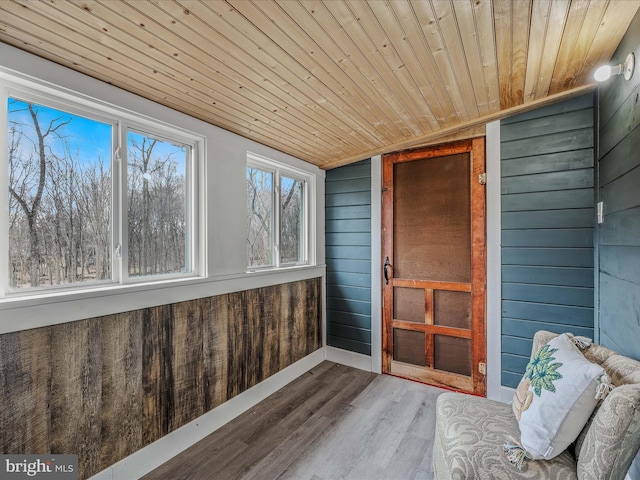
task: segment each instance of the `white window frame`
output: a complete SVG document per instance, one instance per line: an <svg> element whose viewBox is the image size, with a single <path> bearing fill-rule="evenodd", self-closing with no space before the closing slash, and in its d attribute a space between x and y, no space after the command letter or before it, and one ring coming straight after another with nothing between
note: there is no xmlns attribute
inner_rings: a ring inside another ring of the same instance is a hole
<svg viewBox="0 0 640 480"><path fill-rule="evenodd" d="M272 265L262 266L247 266L247 272L303 267L315 265L315 217L315 176L305 171L248 151L246 168L255 168L273 174L273 184L272 255L273 261ZM301 240L302 258L299 262L282 264L280 256L280 225L281 203L280 180L282 176L304 182L302 201L303 205L303 224L301 233L303 238Z"/></svg>
<svg viewBox="0 0 640 480"><path fill-rule="evenodd" d="M205 137L159 120L70 92L60 87L37 81L31 81L5 74L0 76L0 94L2 98L2 111L0 115L0 160L0 186L5 193L0 196L0 235L0 300L20 298L40 298L122 287L129 285L151 285L206 277L206 244L204 220L205 198L205 183L199 180L205 173L206 144ZM111 230L112 242L112 270L111 279L84 284L80 283L13 291L9 291L8 266L9 231L8 216L8 166L7 162L8 98L15 98L112 125L112 150L111 154L112 202ZM128 131L132 131L165 141L189 146L191 155L187 167L187 220L190 225L189 239L185 249L185 273L148 275L139 277L129 277L126 252L127 240L127 180L126 156ZM118 246L120 244L122 253L117 255Z"/></svg>

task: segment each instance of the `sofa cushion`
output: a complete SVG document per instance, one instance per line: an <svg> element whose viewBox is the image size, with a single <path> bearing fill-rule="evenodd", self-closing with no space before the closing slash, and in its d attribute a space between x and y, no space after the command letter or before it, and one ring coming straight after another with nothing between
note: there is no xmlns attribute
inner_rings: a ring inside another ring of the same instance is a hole
<svg viewBox="0 0 640 480"><path fill-rule="evenodd" d="M637 453L640 442L640 384L625 384L615 388L606 398L592 419L588 428L576 443L576 451L579 455L577 466L578 476L583 480L594 480L606 478L624 478L630 464ZM636 363L636 368L640 373L640 363L627 358L627 361Z"/></svg>
<svg viewBox="0 0 640 480"><path fill-rule="evenodd" d="M435 476L438 480L493 479L533 479L566 480L577 479L575 459L569 451L565 451L555 458L547 461L528 461L521 470L516 470L503 453L502 444L507 437L519 437L518 423L512 413L510 405L473 396L449 392L439 396L436 408L436 437L434 447L434 464Z"/></svg>
<svg viewBox="0 0 640 480"><path fill-rule="evenodd" d="M519 423L520 431L520 442L530 458L539 459L551 459L561 453L576 439L591 415L598 401L596 395L598 387L605 372L602 367L587 360L568 334L562 334L552 339L537 352L527 366L524 376L514 395L513 411Z"/></svg>

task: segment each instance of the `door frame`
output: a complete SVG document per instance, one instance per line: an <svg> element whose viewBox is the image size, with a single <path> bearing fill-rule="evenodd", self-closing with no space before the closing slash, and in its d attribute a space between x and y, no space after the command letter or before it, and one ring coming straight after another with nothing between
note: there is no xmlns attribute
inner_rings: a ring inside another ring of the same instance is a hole
<svg viewBox="0 0 640 480"><path fill-rule="evenodd" d="M393 162L383 160L390 157L396 163L423 158L429 158L466 153L471 155L472 164L471 173L472 222L471 231L472 255L472 316L473 320L472 355L471 389L474 394L485 396L487 389L487 381L486 360L487 356L486 299L487 266L486 261L486 207L485 184L479 181L479 175L485 174L486 162L485 141L483 137L384 155L381 159L382 187L381 204L383 195L393 195L393 185L385 184L385 178L390 178L390 171L393 167ZM393 334L391 322L384 324L385 313L392 313L391 298L391 288L386 288L381 280L381 298L382 302L381 320L381 350L382 373L390 373L391 361L391 345ZM381 218L382 233L380 261L393 250L393 232L383 227L390 213L382 207ZM481 158L481 162L473 161L474 158ZM479 364L485 364L482 372Z"/></svg>

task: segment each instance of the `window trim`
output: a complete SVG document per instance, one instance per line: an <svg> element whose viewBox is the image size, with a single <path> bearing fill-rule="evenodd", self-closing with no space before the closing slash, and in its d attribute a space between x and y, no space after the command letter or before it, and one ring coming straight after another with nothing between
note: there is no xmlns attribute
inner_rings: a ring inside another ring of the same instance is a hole
<svg viewBox="0 0 640 480"><path fill-rule="evenodd" d="M7 215L0 215L0 273L0 302L14 299L71 297L82 292L98 292L130 286L163 285L168 283L207 278L206 247L206 137L173 124L68 90L39 80L10 73L0 67L0 94L3 100L3 108L0 114L0 149L5 159L8 146L7 142L9 98L15 98L108 124L112 126L111 143L112 212L111 221L112 255L111 264L112 272L111 279L30 289L10 291L9 279L6 274L9 270L9 228ZM126 134L130 130L174 143L188 145L191 151L190 159L187 163L187 213L190 226L189 239L185 246L185 256L189 271L185 273L152 275L129 278L125 271L127 267L124 254L116 259L116 245L127 245L122 235L126 233L126 214L126 186L121 182L126 181L126 170L123 166L122 154L119 159L117 152L127 148ZM8 186L8 166L5 161L6 168L0 168L0 184L7 192ZM0 200L0 211L8 210L8 196L4 194Z"/></svg>
<svg viewBox="0 0 640 480"><path fill-rule="evenodd" d="M274 186L272 194L273 208L273 214L272 253L274 261L271 265L259 266L253 266L247 265L247 272L252 273L271 270L278 270L316 266L315 237L315 202L316 176L308 172L252 152L248 151L245 170L245 183L246 181L246 168L253 168L272 173ZM303 249L301 261L293 263L281 263L280 248L280 237L281 195L280 180L282 176L303 181L304 185L302 198L303 206L303 219L301 248Z"/></svg>

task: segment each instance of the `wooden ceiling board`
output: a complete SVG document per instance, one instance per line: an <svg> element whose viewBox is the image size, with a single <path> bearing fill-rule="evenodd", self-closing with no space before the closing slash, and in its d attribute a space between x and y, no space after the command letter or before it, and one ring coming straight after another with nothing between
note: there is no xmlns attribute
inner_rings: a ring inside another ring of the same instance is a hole
<svg viewBox="0 0 640 480"><path fill-rule="evenodd" d="M486 122L594 89L591 78L594 67L610 59L640 5L640 0L389 0L96 0L48 1L16 0L0 2L0 41L22 49L327 169L376 155L452 139L483 135Z"/></svg>
<svg viewBox="0 0 640 480"><path fill-rule="evenodd" d="M489 112L493 112L500 109L500 90L498 74L497 52L494 28L492 4L489 2L474 2L473 5L474 18L477 32L477 43L480 51L480 55L484 84L489 102Z"/></svg>
<svg viewBox="0 0 640 480"><path fill-rule="evenodd" d="M269 18L276 15L286 20L278 26L288 42L295 42L300 49L297 59L304 58L305 64L312 74L319 77L325 84L339 82L341 89L340 93L341 99L357 116L360 123L371 125L375 130L377 138L382 145L400 133L400 129L390 127L385 121L392 112L384 110L384 102L373 102L371 97L376 95L375 90L371 89L358 70L346 71L342 66L345 57L333 39L326 39L326 33L300 4L296 2L290 2L279 5L268 2L259 2L254 5L258 8L251 12L254 16L265 16ZM291 39L288 32L300 32L295 41ZM326 50L315 40L319 34ZM245 3L243 7L248 7L250 3Z"/></svg>
<svg viewBox="0 0 640 480"><path fill-rule="evenodd" d="M273 122L300 130L315 138L315 144L324 144L323 150L327 149L335 155L338 151L337 146L348 143L342 138L340 129L332 123L329 115L323 115L325 111L315 112L309 105L313 105L313 100L307 97L301 92L292 92L290 83L278 75L265 75L265 71L272 71L273 62L266 64L260 63L224 36L234 31L225 23L220 23L218 30L212 28L207 35L196 34L192 41L203 53L198 56L198 64L213 86L217 86L216 98L223 99L227 96L227 85L231 85L236 96L252 101L243 103L251 109L255 103L270 113ZM172 27L179 36L186 37L191 31L191 36L206 29L207 24L199 19L195 14L181 16L187 24L177 21ZM172 2L159 4L164 9L179 9L175 14L179 15L185 9ZM135 5L138 8L148 7L151 14L155 8L141 2ZM208 64L216 65L215 71L206 71ZM327 122L318 122L317 119L323 119ZM321 136L325 141L320 141Z"/></svg>
<svg viewBox="0 0 640 480"><path fill-rule="evenodd" d="M400 72L392 62L391 66L381 51L386 49L387 43L382 43L379 49L376 43L381 34L377 25L367 25L372 34L370 34L358 14L358 9L366 7L365 3L351 2L326 2L325 5L339 24L349 35L354 44L368 61L380 73L383 83L380 88L386 88L397 104L396 115L409 128L411 136L415 136L424 131L425 123L420 121L422 116L428 117L429 121L428 125L433 124L434 118L430 110L421 109L418 104L420 100L416 93L414 83L403 86L400 80L404 76L404 72ZM361 11L362 15L366 15L367 11Z"/></svg>
<svg viewBox="0 0 640 480"><path fill-rule="evenodd" d="M459 89L464 102L467 115L464 120L481 116L473 85L468 59L466 58L461 36L453 9L453 4L447 1L443 2L436 1L431 3L437 19L436 21L444 44L443 51L445 52L454 75L456 79L456 84L451 86ZM471 51L469 55L474 55L475 51Z"/></svg>
<svg viewBox="0 0 640 480"><path fill-rule="evenodd" d="M217 93L208 84L208 77L194 69L190 70L180 59L182 53L175 43L170 43L147 32L146 27L137 27L143 29L136 37L127 33L138 26L138 22L147 21L134 12L126 10L110 17L115 24L98 23L97 27L107 31L118 31L123 32L115 38L108 35L103 36L100 43L107 45L111 52L110 65L114 65L121 74L131 76L132 80L140 85L157 85L157 91L178 92L182 95L171 101L169 96L165 96L164 100L179 105L186 100L186 107L197 117L206 117L212 114L212 109L198 99ZM227 121L240 126L236 128L249 128L256 120L268 124L272 121L261 112L259 102L246 109L241 102L232 104L236 92L226 86L231 82L221 86L222 91L216 104L216 108ZM74 31L85 35L77 40L76 45L80 43L96 52L92 45L97 43L91 36L92 30L90 23L94 15L81 8L64 8L63 12L52 10L47 12ZM273 133L279 138L296 137L297 131L281 131L277 122L273 122ZM160 52L173 52L173 60ZM239 94L234 100L242 100ZM144 53L145 48L150 52Z"/></svg>
<svg viewBox="0 0 640 480"><path fill-rule="evenodd" d="M472 2L452 2L454 16L459 35L462 41L463 53L466 60L466 67L469 73L477 107L481 116L486 115L499 108L499 91L497 91L497 79L492 68L495 64L496 53L495 46L495 38L493 34L493 24L491 20L491 35L489 36L480 31L477 23L476 12L480 13L487 10L476 7L483 2L476 3ZM485 37L485 44L481 45L480 38ZM490 5L486 1L483 5ZM490 79L494 80L492 85Z"/></svg>
<svg viewBox="0 0 640 480"><path fill-rule="evenodd" d="M572 7L569 11L556 62L557 67L554 71L549 88L549 93L556 93L564 88L570 88L575 82L575 71L583 66L574 61L584 57L587 51L586 44L583 40L585 37L582 32L588 32L586 38L590 38L593 34L594 30L588 31L589 26L593 27L599 23L604 4L599 4L600 8L597 5L593 8L589 9L590 0L573 0ZM594 21L589 22L586 15L591 11L591 19L597 19L594 26ZM564 81L564 85L558 82Z"/></svg>
<svg viewBox="0 0 640 480"><path fill-rule="evenodd" d="M262 102L276 114L296 107L300 112L298 121L304 125L305 120L311 123L311 128L307 131L313 136L327 135L331 131L331 140L322 142L335 147L354 141L352 137L347 138L336 121L336 111L329 112L327 108L320 108L316 94L305 85L305 80L310 75L296 63L290 64L287 72L280 72L278 60L262 47L265 41L264 36L253 38L234 26L237 17L234 10L220 2L203 5L198 2L182 2L182 4L163 2L159 6L174 9L175 18L197 18L197 26L194 30L203 38L197 42L207 44L206 48L211 54L199 63L206 64L210 62L218 67L229 65L235 70L233 87L243 96L247 96L247 92L259 92L266 97ZM210 77L212 82L224 83L224 79L219 79L218 68ZM277 102L265 95L265 91L279 98ZM211 11L209 7L220 7L224 10ZM282 122L286 127L292 123ZM283 106L278 107L281 101Z"/></svg>
<svg viewBox="0 0 640 480"><path fill-rule="evenodd" d="M513 5L511 0L494 0L493 7L493 15L495 36L496 54L496 61L498 68L498 80L500 100L500 105L512 106L512 64L509 60L513 58L513 50L511 26Z"/></svg>
<svg viewBox="0 0 640 480"><path fill-rule="evenodd" d="M344 92L343 85L331 78L325 70L318 67L317 62L296 42L292 41L285 31L288 22L286 16L279 12L280 23L276 24L269 16L262 13L257 6L260 2L256 3L245 1L240 1L235 3L233 8L227 14L227 20L243 37L253 39L262 35L259 52L266 51L280 64L285 64L289 68L295 68L299 73L298 81L299 89L306 91L316 105L321 105L333 113L334 117L341 119L345 127L349 129L349 134L354 144L363 146L379 141L375 133L361 125L368 121L366 109L354 109L348 102L348 97ZM211 8L219 6L218 1L207 6ZM332 89L326 85L333 82L336 88ZM304 36L304 32L296 32L299 38ZM281 45L289 45L286 51ZM190 2L190 5L195 6L196 2ZM223 14L218 9L217 14ZM268 35L261 34L268 31ZM269 5L277 7L274 3Z"/></svg>
<svg viewBox="0 0 640 480"><path fill-rule="evenodd" d="M501 105L501 109L514 107L525 103L525 98L524 96L527 67L529 44L532 38L530 29L532 8L531 3L536 0L512 2L511 19L512 17L511 30L512 47L511 54L511 98L510 105Z"/></svg>
<svg viewBox="0 0 640 480"><path fill-rule="evenodd" d="M532 98L540 98L548 94L560 47L565 29L570 4L569 0L553 0L550 5L546 28L545 41L542 60L535 85L535 92Z"/></svg>
<svg viewBox="0 0 640 480"><path fill-rule="evenodd" d="M550 8L552 4L552 0L534 0L532 3L532 12L530 22L529 39L536 39L528 43L527 61L525 75L525 81L523 93L523 98L525 103L532 101L536 98L537 86L545 52L546 36Z"/></svg>
<svg viewBox="0 0 640 480"><path fill-rule="evenodd" d="M393 39L394 43L402 43L401 56L415 78L424 82L424 86L421 86L424 98L437 100L437 105L434 110L442 112L436 116L440 125L451 125L459 120L456 107L450 96L424 34L417 13L407 2L388 1L384 3L393 16L395 23L394 27L398 35ZM372 5L377 6L378 2Z"/></svg>
<svg viewBox="0 0 640 480"><path fill-rule="evenodd" d="M440 92L436 93L430 76L432 71L425 71L412 46L403 26L403 22L399 20L393 8L394 2L381 1L368 4L371 10L370 14L376 17L381 33L379 43L383 43L381 50L389 65L402 76L402 82L411 82L415 84L413 89L415 93L414 102L419 102L420 106L432 112L433 122L428 128L432 130L448 123L454 113L450 105L444 105L442 101L444 97L439 96ZM404 21L408 28L415 24L415 18L409 18Z"/></svg>
<svg viewBox="0 0 640 480"><path fill-rule="evenodd" d="M298 127L286 129L272 110L265 108L265 97L267 93L258 88L262 79L254 76L250 79L242 76L228 66L229 62L218 58L213 60L203 48L210 40L199 36L194 25L187 27L181 22L175 20L160 9L156 8L145 2L137 2L134 9L118 2L112 2L104 6L108 8L116 8L115 16L118 20L120 30L126 32L137 28L138 23L145 22L140 36L146 43L137 42L135 37L122 37L124 44L121 48L149 49L150 56L157 58L160 62L167 57L164 52L171 52L172 56L170 64L162 67L168 70L171 75L190 87L185 95L194 96L195 99L213 96L211 104L222 110L230 116L237 115L241 122L260 122L267 125L281 136L290 136L294 142L299 139L307 139L309 132ZM171 30L161 39L145 38L147 29L154 29L152 22L162 25L171 25ZM246 94L239 93L238 86L248 82L252 83ZM191 56L195 61L194 69L184 63L182 59ZM301 114L298 118L291 116L289 120L303 121L306 116ZM210 64L221 65L219 69L210 68ZM247 71L245 65L239 65L240 71ZM268 101L277 102L277 97L271 97ZM185 15L181 20L193 18ZM207 105L212 115L214 109Z"/></svg>
<svg viewBox="0 0 640 480"><path fill-rule="evenodd" d="M289 13L314 41L319 47L323 44L325 53L329 58L362 92L366 97L371 108L377 108L384 113L376 118L375 126L382 126L386 136L409 138L412 134L404 122L398 120L398 113L400 105L392 91L386 87L384 81L378 72L352 41L347 32L343 30L333 16L320 1L307 1L302 3L294 2L288 2L284 5ZM331 31L332 35L328 36L326 31Z"/></svg>
<svg viewBox="0 0 640 480"><path fill-rule="evenodd" d="M403 2L398 2L407 5L408 9L412 10L418 23L417 27L422 36L423 47L417 46L418 52L422 49L433 57L433 64L429 67L434 68L439 78L438 83L447 91L443 94L453 106L456 117L452 122L462 122L469 119L470 115L467 111L466 104L458 85L458 78L450 62L442 36L435 15L431 2L421 2L410 5Z"/></svg>

